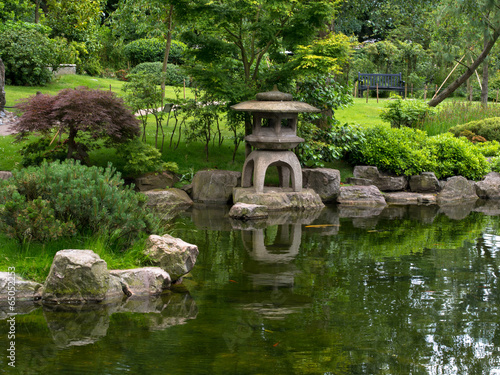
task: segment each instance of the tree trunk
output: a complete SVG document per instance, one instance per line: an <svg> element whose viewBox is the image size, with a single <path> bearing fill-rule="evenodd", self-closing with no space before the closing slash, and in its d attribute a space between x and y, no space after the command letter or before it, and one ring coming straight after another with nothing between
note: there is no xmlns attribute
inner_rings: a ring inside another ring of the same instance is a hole
<svg viewBox="0 0 500 375"><path fill-rule="evenodd" d="M488 88L489 64L489 60L490 59L486 58L483 63L482 83L481 92L481 102L482 106L487 107L488 103ZM486 35L485 37L485 41L484 46L486 47L487 42Z"/></svg>
<svg viewBox="0 0 500 375"><path fill-rule="evenodd" d="M500 35L500 29L496 29L491 39L486 43L482 52L467 70L464 74L463 74L453 82L444 90L438 95L430 101L428 102L428 106L435 107L450 95L466 81L474 72L478 67L486 58L494 45L498 39Z"/></svg>
<svg viewBox="0 0 500 375"><path fill-rule="evenodd" d="M1 58L0 59L0 112L3 112L6 103L5 90L5 67L3 62Z"/></svg>
<svg viewBox="0 0 500 375"><path fill-rule="evenodd" d="M163 76L161 84L162 96L162 108L163 106L163 101L165 96L166 76L167 67L170 49L171 48L172 28L172 22L174 6L170 4L170 8L167 12L167 28L168 28L167 32L166 45L163 64L162 69Z"/></svg>

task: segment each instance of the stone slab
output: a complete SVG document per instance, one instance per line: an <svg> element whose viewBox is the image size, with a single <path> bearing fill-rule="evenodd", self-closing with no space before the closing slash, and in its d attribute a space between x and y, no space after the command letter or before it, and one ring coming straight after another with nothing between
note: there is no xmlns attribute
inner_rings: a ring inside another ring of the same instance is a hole
<svg viewBox="0 0 500 375"><path fill-rule="evenodd" d="M237 188L233 189L233 202L238 203L254 204L266 206L269 211L292 210L299 210L316 209L324 207L324 205L319 195L311 189L304 189L300 192L295 192L290 188L280 188L264 187L264 191L261 193L257 193L253 187L248 188Z"/></svg>

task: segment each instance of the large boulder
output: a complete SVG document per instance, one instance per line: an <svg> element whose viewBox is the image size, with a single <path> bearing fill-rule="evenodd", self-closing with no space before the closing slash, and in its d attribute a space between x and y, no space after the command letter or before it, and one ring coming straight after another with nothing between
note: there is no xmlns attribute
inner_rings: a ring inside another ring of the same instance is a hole
<svg viewBox="0 0 500 375"><path fill-rule="evenodd" d="M0 272L0 304L9 301L9 297L15 298L15 301L32 301L41 299L42 284L24 279L18 275L7 272Z"/></svg>
<svg viewBox="0 0 500 375"><path fill-rule="evenodd" d="M439 181L433 172L424 172L419 175L415 175L410 177L409 185L412 192L427 193L435 193L440 191L441 189Z"/></svg>
<svg viewBox="0 0 500 375"><path fill-rule="evenodd" d="M149 236L146 248L144 252L155 265L160 267L170 275L172 281L176 281L189 272L194 267L199 251L197 246L166 234L162 236L154 235Z"/></svg>
<svg viewBox="0 0 500 375"><path fill-rule="evenodd" d="M45 282L42 297L42 301L50 303L76 303L99 302L105 299L109 284L109 273L106 262L91 250L77 250L69 249L57 252L55 256L48 276Z"/></svg>
<svg viewBox="0 0 500 375"><path fill-rule="evenodd" d="M137 190L142 191L147 191L157 189L164 189L173 186L177 180L174 174L166 171L159 173L149 173L136 178L134 181Z"/></svg>
<svg viewBox="0 0 500 375"><path fill-rule="evenodd" d="M339 170L324 168L318 168L316 169L302 169L303 183L303 187L312 189L319 195L323 202L335 202L340 190L340 183L341 179Z"/></svg>
<svg viewBox="0 0 500 375"><path fill-rule="evenodd" d="M373 166L355 166L353 173L355 179L368 180L380 190L383 191L401 191L406 189L408 184L408 180L406 176L397 176L386 173L379 172L377 167Z"/></svg>
<svg viewBox="0 0 500 375"><path fill-rule="evenodd" d="M376 206L380 205L385 206L386 204L384 197L380 191L376 186L370 185L372 186L345 186L341 187L339 196L337 200L338 204L349 205L372 206Z"/></svg>
<svg viewBox="0 0 500 375"><path fill-rule="evenodd" d="M280 188L264 187L264 193L257 193L254 188L235 188L233 194L233 199L235 203L241 203L261 205L266 206L269 211L303 210L323 208L324 205L319 195L311 189L304 189L300 192L295 192L288 188Z"/></svg>
<svg viewBox="0 0 500 375"><path fill-rule="evenodd" d="M477 195L481 198L486 199L500 199L500 173L494 172L490 172L482 181L476 182L475 187Z"/></svg>
<svg viewBox="0 0 500 375"><path fill-rule="evenodd" d="M445 183L441 192L438 194L437 199L438 204L450 204L461 203L464 201L478 200L478 195L476 194L475 183L466 179L462 176L455 176L448 179Z"/></svg>
<svg viewBox="0 0 500 375"><path fill-rule="evenodd" d="M144 267L142 268L123 270L111 270L109 274L116 276L120 279L124 293L129 296L134 295L136 296L141 295L156 295L161 294L164 290L169 288L171 284L170 274L158 267Z"/></svg>
<svg viewBox="0 0 500 375"><path fill-rule="evenodd" d="M232 198L233 188L241 185L241 172L217 170L213 170L209 171L200 171L195 174L192 183L192 197L195 202L204 203L226 203L230 202Z"/></svg>
<svg viewBox="0 0 500 375"><path fill-rule="evenodd" d="M186 192L180 189L174 188L163 190L152 190L143 192L148 197L147 205L158 209L173 208L188 208L193 205L193 202Z"/></svg>

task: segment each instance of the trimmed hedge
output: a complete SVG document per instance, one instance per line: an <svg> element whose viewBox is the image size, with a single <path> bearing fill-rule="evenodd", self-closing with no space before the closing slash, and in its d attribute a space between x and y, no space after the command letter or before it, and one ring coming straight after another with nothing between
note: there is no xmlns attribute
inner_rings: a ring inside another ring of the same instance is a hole
<svg viewBox="0 0 500 375"><path fill-rule="evenodd" d="M162 62L147 62L139 64L130 71L130 74L138 74L143 73L155 75L157 84L161 84L162 70ZM168 64L166 74L166 85L173 86L178 86L183 85L185 79L187 85L189 82L189 77L183 74L181 67L172 64Z"/></svg>
<svg viewBox="0 0 500 375"><path fill-rule="evenodd" d="M158 38L151 38L139 39L127 44L123 48L123 53L133 66L141 63L163 61L165 52L166 42L164 39ZM182 64L182 58L187 45L179 41L173 40L172 39L168 62L175 64Z"/></svg>
<svg viewBox="0 0 500 375"><path fill-rule="evenodd" d="M472 121L465 124L455 126L449 129L448 131L457 137L462 136L466 136L470 131L474 135L479 136L484 138L488 141L496 141L500 142L500 117L493 117L485 119L482 120Z"/></svg>

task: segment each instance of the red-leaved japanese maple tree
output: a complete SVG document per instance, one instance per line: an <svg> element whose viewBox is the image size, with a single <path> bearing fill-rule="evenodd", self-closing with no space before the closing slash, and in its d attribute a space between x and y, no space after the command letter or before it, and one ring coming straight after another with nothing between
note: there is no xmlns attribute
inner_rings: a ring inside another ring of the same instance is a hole
<svg viewBox="0 0 500 375"><path fill-rule="evenodd" d="M15 107L23 113L14 127L17 139L21 140L32 134L52 135L67 135L67 158L85 160L87 156L87 146L82 142L78 142L79 139L104 140L104 144L111 145L126 142L140 135L140 124L131 111L127 108L122 99L111 92L83 87L72 89L64 89L56 95L37 94L18 103ZM97 142L93 142L93 146L97 147Z"/></svg>

